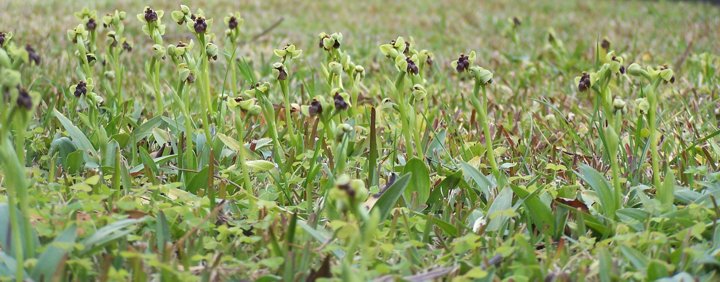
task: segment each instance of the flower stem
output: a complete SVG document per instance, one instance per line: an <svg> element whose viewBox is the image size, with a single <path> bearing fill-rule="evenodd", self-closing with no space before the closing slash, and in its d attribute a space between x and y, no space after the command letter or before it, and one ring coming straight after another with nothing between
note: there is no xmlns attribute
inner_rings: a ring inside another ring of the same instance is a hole
<svg viewBox="0 0 720 282"><path fill-rule="evenodd" d="M472 103L476 110L479 116L480 123L482 127L483 133L485 137L486 149L486 159L487 157L492 173L498 180L500 176L500 172L496 162L494 154L492 137L490 132L487 115L487 110L486 106L488 100L486 90L481 84L481 82L476 80L475 85L473 90L473 94L470 98ZM480 93L479 93L482 88L483 101L480 101L478 97Z"/></svg>

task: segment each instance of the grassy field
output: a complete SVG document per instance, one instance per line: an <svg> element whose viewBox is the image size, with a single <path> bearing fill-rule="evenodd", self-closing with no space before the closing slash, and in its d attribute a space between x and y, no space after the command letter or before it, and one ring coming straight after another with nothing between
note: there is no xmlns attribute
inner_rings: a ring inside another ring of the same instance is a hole
<svg viewBox="0 0 720 282"><path fill-rule="evenodd" d="M720 74L720 7L698 2L644 1L241 1L216 0L181 7L170 1L80 1L0 0L0 207L0 281L331 281L717 281L720 277L720 172Z"/></svg>

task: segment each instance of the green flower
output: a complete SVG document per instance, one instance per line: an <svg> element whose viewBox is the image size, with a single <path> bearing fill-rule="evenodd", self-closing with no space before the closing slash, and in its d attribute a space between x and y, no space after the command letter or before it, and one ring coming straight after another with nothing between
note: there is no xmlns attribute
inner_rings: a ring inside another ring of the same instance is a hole
<svg viewBox="0 0 720 282"><path fill-rule="evenodd" d="M77 43L78 41L83 42L88 38L88 32L83 24L80 24L73 29L67 31L67 38L74 43Z"/></svg>
<svg viewBox="0 0 720 282"><path fill-rule="evenodd" d="M275 49L274 51L274 55L280 58L284 61L287 59L295 59L301 56L302 52L302 50L296 48L295 45L291 44L287 44L283 49Z"/></svg>

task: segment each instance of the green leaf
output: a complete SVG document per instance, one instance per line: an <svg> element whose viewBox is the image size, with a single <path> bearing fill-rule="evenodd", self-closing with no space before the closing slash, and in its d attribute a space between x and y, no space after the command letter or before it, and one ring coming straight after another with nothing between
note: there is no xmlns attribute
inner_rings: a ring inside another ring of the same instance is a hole
<svg viewBox="0 0 720 282"><path fill-rule="evenodd" d="M660 202L663 209L668 209L673 206L674 201L675 177L673 172L669 167L664 180L661 186L657 187L656 196Z"/></svg>
<svg viewBox="0 0 720 282"><path fill-rule="evenodd" d="M153 129L165 123L161 116L157 116L147 121L133 130L132 135L132 139L136 142L140 140L148 137L152 135Z"/></svg>
<svg viewBox="0 0 720 282"><path fill-rule="evenodd" d="M600 200L600 203L602 214L608 218L613 219L616 217L615 213L619 206L619 197L617 198L611 185L604 176L592 167L585 165L581 165L579 176L590 185L592 189L596 192Z"/></svg>
<svg viewBox="0 0 720 282"><path fill-rule="evenodd" d="M58 153L58 157L57 162L65 166L68 155L78 149L71 139L66 137L61 137L52 141L48 155L52 155L56 152Z"/></svg>
<svg viewBox="0 0 720 282"><path fill-rule="evenodd" d="M648 258L643 254L637 250L633 248L623 245L621 245L620 248L621 252L630 263L639 271L644 271L648 263Z"/></svg>
<svg viewBox="0 0 720 282"><path fill-rule="evenodd" d="M497 215L495 214L510 209L512 206L512 198L513 194L512 189L506 186L507 187L503 188L493 201L487 213L488 217L490 220L487 227L486 231L496 231L500 229L510 217L506 215Z"/></svg>
<svg viewBox="0 0 720 282"><path fill-rule="evenodd" d="M474 188L480 192L484 195L486 199L490 199L490 191L492 184L489 179L485 176L476 168L469 164L465 162L461 162L460 165L464 175L471 178L476 184Z"/></svg>
<svg viewBox="0 0 720 282"><path fill-rule="evenodd" d="M68 119L61 113L54 108L54 113L56 117L60 122L68 133L70 137L79 149L86 151L96 153L96 151L90 141L85 134Z"/></svg>
<svg viewBox="0 0 720 282"><path fill-rule="evenodd" d="M37 263L32 271L32 277L37 281L56 281L57 268L62 264L67 253L73 249L76 238L76 226L73 224L60 234L45 250L39 257Z"/></svg>
<svg viewBox="0 0 720 282"><path fill-rule="evenodd" d="M458 171L444 178L432 191L428 199L427 205L434 209L438 205L443 203L442 198L449 196L450 191L455 188L459 184L462 179L462 171Z"/></svg>
<svg viewBox="0 0 720 282"><path fill-rule="evenodd" d="M241 150L242 146L237 140L221 133L217 133L216 135L227 147L236 152L238 152Z"/></svg>
<svg viewBox="0 0 720 282"><path fill-rule="evenodd" d="M148 218L145 217L137 219L125 219L114 222L99 229L93 234L82 241L84 248L81 254L87 254L92 252L115 240L123 237L135 231L137 224L144 222Z"/></svg>
<svg viewBox="0 0 720 282"><path fill-rule="evenodd" d="M413 158L406 163L404 170L404 174L411 174L410 182L407 189L405 189L403 195L408 206L415 210L422 209L430 195L430 180L428 168L423 161L417 158Z"/></svg>
<svg viewBox="0 0 720 282"><path fill-rule="evenodd" d="M410 182L411 174L404 174L401 178L397 180L380 196L370 212L374 212L377 210L380 214L380 220L381 222L385 220L395 206L398 200Z"/></svg>
<svg viewBox="0 0 720 282"><path fill-rule="evenodd" d="M536 189L532 194L517 185L511 184L512 191L522 198L521 202L525 207L532 220L536 227L547 234L552 234L548 232L554 232L555 226L555 222L552 211L549 206L542 202L539 197L540 189Z"/></svg>
<svg viewBox="0 0 720 282"><path fill-rule="evenodd" d="M252 160L250 161L246 161L246 165L255 172L266 172L271 170L275 168L275 163L269 161L263 160Z"/></svg>
<svg viewBox="0 0 720 282"><path fill-rule="evenodd" d="M70 174L75 174L80 172L83 167L85 163L84 156L83 158L84 153L81 149L71 153L67 156L66 163L62 165L64 165L68 172L72 173Z"/></svg>

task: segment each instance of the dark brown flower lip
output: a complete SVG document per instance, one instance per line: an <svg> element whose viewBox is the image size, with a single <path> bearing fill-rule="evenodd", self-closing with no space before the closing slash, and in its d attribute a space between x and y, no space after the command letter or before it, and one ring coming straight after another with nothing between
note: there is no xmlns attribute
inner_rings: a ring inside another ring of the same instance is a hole
<svg viewBox="0 0 720 282"><path fill-rule="evenodd" d="M311 116L314 116L322 113L323 109L321 104L318 100L314 99L313 100L310 104L309 108L309 112Z"/></svg>
<svg viewBox="0 0 720 282"><path fill-rule="evenodd" d="M339 110L344 110L348 108L349 106L342 96L338 93L337 92L334 96L334 104L336 109Z"/></svg>
<svg viewBox="0 0 720 282"><path fill-rule="evenodd" d="M274 68L279 71L279 73L277 79L280 80L286 80L288 75L284 67L280 66L282 67Z"/></svg>
<svg viewBox="0 0 720 282"><path fill-rule="evenodd" d="M37 53L31 46L32 45L27 44L25 47L25 49L28 53L29 60L36 65L39 65L41 61L41 57Z"/></svg>
<svg viewBox="0 0 720 282"><path fill-rule="evenodd" d="M125 50L129 52L133 51L132 50L132 46L127 42L123 42L122 46L124 50Z"/></svg>
<svg viewBox="0 0 720 282"><path fill-rule="evenodd" d="M605 50L609 50L610 49L610 45L611 45L609 41L607 39L603 39L601 43L601 48Z"/></svg>
<svg viewBox="0 0 720 282"><path fill-rule="evenodd" d="M237 17L231 16L228 22L228 27L231 29L236 29L238 25Z"/></svg>
<svg viewBox="0 0 720 282"><path fill-rule="evenodd" d="M31 110L33 105L32 100L27 90L23 88L18 87L19 93L18 97L17 98L16 103L18 107L23 108L27 110Z"/></svg>
<svg viewBox="0 0 720 282"><path fill-rule="evenodd" d="M469 67L470 62L469 61L469 57L463 54L461 54L457 61L456 71L458 72L462 72L466 71Z"/></svg>
<svg viewBox="0 0 720 282"><path fill-rule="evenodd" d="M86 24L86 28L91 31L94 31L96 29L97 25L97 24L95 20L96 19L90 18Z"/></svg>
<svg viewBox="0 0 720 282"><path fill-rule="evenodd" d="M589 74L585 73L583 73L583 74L578 85L578 89L580 92L584 92L585 91L591 87L590 77Z"/></svg>
<svg viewBox="0 0 720 282"><path fill-rule="evenodd" d="M74 94L77 97L79 97L83 95L87 94L87 85L85 81L82 81L78 82L75 89Z"/></svg>
<svg viewBox="0 0 720 282"><path fill-rule="evenodd" d="M519 18L518 17L514 17L512 18L513 22L513 24L516 28L517 27L521 25L521 22Z"/></svg>
<svg viewBox="0 0 720 282"><path fill-rule="evenodd" d="M6 34L4 32L0 32L0 46L4 45L6 38Z"/></svg>
<svg viewBox="0 0 720 282"><path fill-rule="evenodd" d="M154 22L158 20L158 16L156 12L152 9L151 8L147 8L144 13L144 17L147 22Z"/></svg>
<svg viewBox="0 0 720 282"><path fill-rule="evenodd" d="M206 32L207 30L207 25L206 20L202 17L198 17L195 19L194 28L195 32L202 34Z"/></svg>
<svg viewBox="0 0 720 282"><path fill-rule="evenodd" d="M408 63L407 70L405 70L409 73L416 75L419 73L419 69L415 63L415 62L410 59L411 58L406 58L406 62Z"/></svg>

